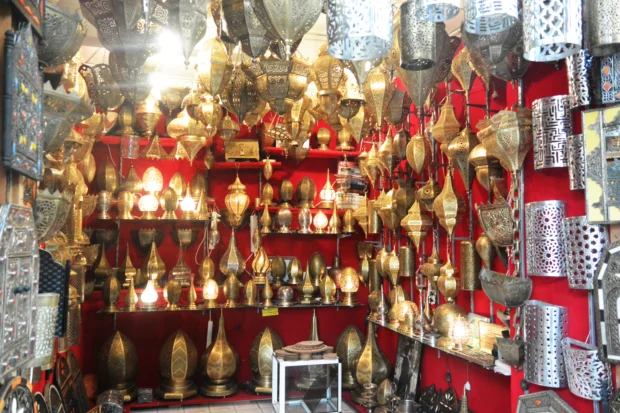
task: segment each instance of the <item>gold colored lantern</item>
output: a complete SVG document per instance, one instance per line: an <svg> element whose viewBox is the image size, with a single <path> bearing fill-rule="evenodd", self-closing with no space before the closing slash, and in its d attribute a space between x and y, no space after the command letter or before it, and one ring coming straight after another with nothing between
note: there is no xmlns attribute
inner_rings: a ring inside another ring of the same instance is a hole
<svg viewBox="0 0 620 413"><path fill-rule="evenodd" d="M354 360L353 365L354 366L353 373L356 383L356 387L352 393L353 399L356 403L361 403L364 399L362 395L364 391L364 385L371 384L377 385L390 376L392 371L392 368L385 354L381 351L376 342L373 322L368 324L368 333L366 342L359 356Z"/></svg>
<svg viewBox="0 0 620 413"><path fill-rule="evenodd" d="M409 114L412 103L411 99L406 91L395 88L391 99L388 105L387 112L387 118L388 122L394 125L399 125L403 123L406 119Z"/></svg>
<svg viewBox="0 0 620 413"><path fill-rule="evenodd" d="M420 203L420 205L424 210L433 213L433 204L438 195L441 193L442 189L437 182L432 179L432 176L427 183L421 188L416 192L416 198Z"/></svg>
<svg viewBox="0 0 620 413"><path fill-rule="evenodd" d="M340 101L339 116L343 119L350 120L356 115L362 106L366 104L365 96L361 92L361 88L357 85L356 81L350 78L346 81L346 85L344 89L344 93Z"/></svg>
<svg viewBox="0 0 620 413"><path fill-rule="evenodd" d="M162 115L162 113L159 108L159 102L150 94L148 98L137 104L135 112L135 122L139 132L148 138L152 136L159 121Z"/></svg>
<svg viewBox="0 0 620 413"><path fill-rule="evenodd" d="M240 283L236 276L234 272L229 272L223 286L224 294L226 301L224 307L229 308L233 308L237 307L237 303L239 292L240 287Z"/></svg>
<svg viewBox="0 0 620 413"><path fill-rule="evenodd" d="M297 198L299 202L298 203L298 207L301 208L305 207L312 208L314 205L314 200L316 196L316 186L313 180L309 177L305 176L299 183L296 189Z"/></svg>
<svg viewBox="0 0 620 413"><path fill-rule="evenodd" d="M147 193L158 194L163 188L163 176L159 170L155 167L150 167L145 170L142 180L144 189Z"/></svg>
<svg viewBox="0 0 620 413"><path fill-rule="evenodd" d="M265 207L262 214L260 219L261 229L261 234L266 234L271 233L271 228L272 220L269 211L268 207Z"/></svg>
<svg viewBox="0 0 620 413"><path fill-rule="evenodd" d="M283 258L281 256L277 256L272 259L271 263L271 267L272 281L273 285L279 287L282 285L284 277L286 276L286 265Z"/></svg>
<svg viewBox="0 0 620 413"><path fill-rule="evenodd" d="M135 399L137 395L136 379L137 371L138 358L135 346L129 338L119 331L116 331L112 337L108 339L99 352L98 357L98 377L102 388L116 390L120 392L125 402L129 402Z"/></svg>
<svg viewBox="0 0 620 413"><path fill-rule="evenodd" d="M250 199L246 192L246 187L241 182L237 173L236 180L228 188L228 193L225 198L225 203L228 213L230 214L232 226L239 226L243 218L243 215L247 209L250 203Z"/></svg>
<svg viewBox="0 0 620 413"><path fill-rule="evenodd" d="M367 102L366 106L377 121L379 127L382 123L385 115L387 115L388 107L393 95L395 88L392 82L389 74L384 65L381 65L371 70L363 86L363 92Z"/></svg>
<svg viewBox="0 0 620 413"><path fill-rule="evenodd" d="M240 122L244 120L248 114L259 107L261 102L257 92L252 81L248 78L240 67L236 67L233 71L229 85L223 91L220 95L223 105L238 118ZM249 4L245 0L243 4Z"/></svg>
<svg viewBox="0 0 620 413"><path fill-rule="evenodd" d="M463 351L463 346L469 342L471 338L471 327L469 323L466 318L461 316L457 316L453 321L449 329L448 336L454 345L456 350Z"/></svg>
<svg viewBox="0 0 620 413"><path fill-rule="evenodd" d="M201 85L205 92L213 96L218 95L228 84L232 74L233 69L233 65L227 53L224 43L218 38L210 38L202 43L202 47L198 52L198 62L196 66L196 71Z"/></svg>
<svg viewBox="0 0 620 413"><path fill-rule="evenodd" d="M469 155L478 143L476 136L470 128L467 125L459 134L457 137L452 140L448 146L447 154L453 167L459 171L462 180L467 191L471 191L471 187L475 176L475 168L469 163Z"/></svg>
<svg viewBox="0 0 620 413"><path fill-rule="evenodd" d="M329 129L325 128L320 128L317 133L317 142L319 145L319 150L329 150L329 144L331 140L331 133Z"/></svg>
<svg viewBox="0 0 620 413"><path fill-rule="evenodd" d="M362 332L357 327L350 325L340 335L337 340L335 348L337 354L342 363L342 386L346 389L353 389L355 386L355 380L353 376L353 362L360 354L364 346L366 340Z"/></svg>
<svg viewBox="0 0 620 413"><path fill-rule="evenodd" d="M490 270L491 269L497 255L496 250L492 242L488 236L484 233L482 233L476 242L475 246L477 252L482 260L485 268Z"/></svg>
<svg viewBox="0 0 620 413"><path fill-rule="evenodd" d="M119 186L120 177L117 169L108 156L105 162L99 167L96 175L97 185L100 191L107 191L111 193L111 194L115 194Z"/></svg>
<svg viewBox="0 0 620 413"><path fill-rule="evenodd" d="M360 302L357 299L356 295L359 288L359 276L357 272L353 267L347 267L342 270L340 281L340 288L343 293L342 304L350 306L356 305Z"/></svg>
<svg viewBox="0 0 620 413"><path fill-rule="evenodd" d="M458 317L466 317L467 315L465 311L460 307L453 303L446 303L441 305L436 308L433 314L433 325L440 335L448 337L450 328Z"/></svg>
<svg viewBox="0 0 620 413"><path fill-rule="evenodd" d="M147 279L152 280L158 281L165 275L166 271L166 267L164 262L158 252L157 247L155 242L153 242L150 249L146 260L144 260L142 267L142 273Z"/></svg>
<svg viewBox="0 0 620 413"><path fill-rule="evenodd" d="M158 294L155 286L155 282L153 279L149 279L146 286L140 296L140 307L148 311L154 310L156 307L158 298Z"/></svg>
<svg viewBox="0 0 620 413"><path fill-rule="evenodd" d="M138 203L138 207L141 212L143 212L141 219L147 220L151 220L156 219L155 213L159 208L159 202L157 196L150 194L146 194L141 197Z"/></svg>
<svg viewBox="0 0 620 413"><path fill-rule="evenodd" d="M208 278L204 284L203 291L203 298L204 302L203 307L206 308L217 308L217 298L219 294L219 288L216 281L212 278Z"/></svg>
<svg viewBox="0 0 620 413"><path fill-rule="evenodd" d="M452 180L452 174L449 170L444 183L444 187L442 191L433 202L433 209L438 218L440 223L448 232L450 239L452 239L454 230L459 223L463 216L465 211L465 202L463 198L454 191Z"/></svg>
<svg viewBox="0 0 620 413"><path fill-rule="evenodd" d="M336 295L336 285L333 279L327 274L321 281L319 289L322 301L322 304L334 304Z"/></svg>
<svg viewBox="0 0 620 413"><path fill-rule="evenodd" d="M258 285L263 285L266 281L267 275L271 268L271 263L269 257L263 247L261 246L255 255L254 259L252 263L252 269L254 272L254 283Z"/></svg>
<svg viewBox="0 0 620 413"><path fill-rule="evenodd" d="M363 199L359 206L353 213L354 218L357 222L364 232L365 238L369 232L369 224L368 207L368 203L367 198L365 194Z"/></svg>
<svg viewBox="0 0 620 413"><path fill-rule="evenodd" d="M454 106L448 102L442 106L439 118L431 130L435 140L443 144L447 144L453 140L460 132L460 125L457 119L454 110Z"/></svg>
<svg viewBox="0 0 620 413"><path fill-rule="evenodd" d="M159 364L161 380L156 392L157 397L164 400L184 400L197 394L196 386L193 382L192 378L195 372L197 365L197 351L193 342L182 330L179 330L168 338L160 352L159 359Z"/></svg>
<svg viewBox="0 0 620 413"><path fill-rule="evenodd" d="M330 209L333 207L335 198L336 198L336 193L330 181L329 168L326 174L326 182L324 186L319 195L321 199L319 206L321 208Z"/></svg>
<svg viewBox="0 0 620 413"><path fill-rule="evenodd" d="M298 285L302 283L303 271L302 265L298 258L295 257L289 262L287 270L289 277L288 284L293 285Z"/></svg>
<svg viewBox="0 0 620 413"><path fill-rule="evenodd" d="M173 188L169 187L163 191L160 199L160 203L162 208L164 212L160 219L177 219L176 212L175 212L178 206L178 198L177 194Z"/></svg>
<svg viewBox="0 0 620 413"><path fill-rule="evenodd" d="M492 180L502 177L502 170L498 159L488 154L487 150L483 144L477 144L470 153L468 159L469 161L475 168L476 177L478 181L487 191L491 191L492 187Z"/></svg>
<svg viewBox="0 0 620 413"><path fill-rule="evenodd" d="M245 261L240 252L237 246L234 230L230 238L229 244L227 249L220 259L219 266L221 272L225 275L231 273L239 276L243 274L245 270Z"/></svg>
<svg viewBox="0 0 620 413"><path fill-rule="evenodd" d="M266 182L264 185L261 192L260 205L263 206L268 207L273 204L273 200L274 194L273 188L270 183Z"/></svg>
<svg viewBox="0 0 620 413"><path fill-rule="evenodd" d="M116 217L119 219L123 219L130 220L135 219L131 213L134 205L134 198L132 194L128 191L123 190L119 192L117 199L118 216Z"/></svg>
<svg viewBox="0 0 620 413"><path fill-rule="evenodd" d="M462 241L460 244L460 269L462 273L461 282L461 289L467 291L476 291L482 289L481 281L479 275L481 268L481 261L476 249L475 243L472 241Z"/></svg>
<svg viewBox="0 0 620 413"><path fill-rule="evenodd" d="M314 300L313 296L315 292L315 288L311 280L311 276L308 272L305 277L301 287L302 295L302 299L299 303L304 305L313 304Z"/></svg>
<svg viewBox="0 0 620 413"><path fill-rule="evenodd" d="M205 285L208 279L213 279L215 274L215 265L213 261L209 256L205 256L198 269L198 277L195 281L196 286L200 287Z"/></svg>
<svg viewBox="0 0 620 413"><path fill-rule="evenodd" d="M253 279L251 279L244 285L244 297L243 304L247 306L256 306L258 302L258 289Z"/></svg>
<svg viewBox="0 0 620 413"><path fill-rule="evenodd" d="M180 301L182 289L181 284L177 279L171 278L167 282L163 291L163 296L167 303L166 309L172 311L179 310L178 302Z"/></svg>
<svg viewBox="0 0 620 413"><path fill-rule="evenodd" d="M222 120L223 112L220 104L215 101L214 97L208 94L204 94L201 98L197 113L200 127L204 129L204 133L208 138L212 138L216 134L218 126ZM186 134L199 135L201 133L193 133L189 132Z"/></svg>
<svg viewBox="0 0 620 413"><path fill-rule="evenodd" d="M290 202L293 196L294 187L291 181L287 179L281 181L279 192L280 198L280 205L282 206L291 207Z"/></svg>
<svg viewBox="0 0 620 413"><path fill-rule="evenodd" d="M339 88L343 80L344 74L344 66L340 60L325 54L316 59L312 66L313 75L319 91L318 95L321 108L325 114L330 115L334 113L339 107L339 103L341 95Z"/></svg>
<svg viewBox="0 0 620 413"><path fill-rule="evenodd" d="M234 380L234 376L239 366L240 361L237 353L233 347L227 341L223 311L221 311L217 335L215 340L206 350L202 358L202 373L205 379L205 383L200 387L200 393L206 397L225 397L234 394L238 391L238 387Z"/></svg>
<svg viewBox="0 0 620 413"><path fill-rule="evenodd" d="M171 178L169 183L169 187L173 189L176 194L178 199L184 196L187 188L187 184L184 177L177 171Z"/></svg>
<svg viewBox="0 0 620 413"><path fill-rule="evenodd" d="M266 327L254 339L250 352L250 364L253 374L252 386L255 392L260 393L271 394L272 390L272 378L274 373L272 370L272 357L275 351L283 348L284 346L282 339L273 329Z"/></svg>
<svg viewBox="0 0 620 413"><path fill-rule="evenodd" d="M408 163L416 174L421 175L430 164L432 156L431 145L429 139L425 136L419 133L411 138L406 148L406 158Z"/></svg>
<svg viewBox="0 0 620 413"><path fill-rule="evenodd" d="M221 139L225 141L228 141L232 139L239 133L240 129L239 124L235 121L227 114L222 119L218 127Z"/></svg>
<svg viewBox="0 0 620 413"><path fill-rule="evenodd" d="M440 292L449 303L453 303L461 288L460 283L460 278L457 277L458 271L452 264L448 256L448 261L445 265L441 267L440 271L440 275L437 282L438 288Z"/></svg>
<svg viewBox="0 0 620 413"><path fill-rule="evenodd" d="M315 228L315 233L319 234L323 234L327 232L325 230L328 225L328 221L327 217L323 212L322 210L319 210L315 215L313 219L313 224Z"/></svg>

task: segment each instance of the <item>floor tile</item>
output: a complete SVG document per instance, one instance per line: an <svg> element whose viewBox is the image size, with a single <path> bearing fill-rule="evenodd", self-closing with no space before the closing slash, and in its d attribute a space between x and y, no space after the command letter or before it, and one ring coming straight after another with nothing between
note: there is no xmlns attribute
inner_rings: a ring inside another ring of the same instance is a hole
<svg viewBox="0 0 620 413"><path fill-rule="evenodd" d="M184 413L210 413L209 408L209 406L199 405L195 405L197 406L185 406L184 409Z"/></svg>
<svg viewBox="0 0 620 413"><path fill-rule="evenodd" d="M238 402L233 404L236 411L257 410L261 410L256 402Z"/></svg>
<svg viewBox="0 0 620 413"><path fill-rule="evenodd" d="M210 406L210 413L231 413L235 412L235 408L233 404L231 403L222 403L220 404L214 404Z"/></svg>

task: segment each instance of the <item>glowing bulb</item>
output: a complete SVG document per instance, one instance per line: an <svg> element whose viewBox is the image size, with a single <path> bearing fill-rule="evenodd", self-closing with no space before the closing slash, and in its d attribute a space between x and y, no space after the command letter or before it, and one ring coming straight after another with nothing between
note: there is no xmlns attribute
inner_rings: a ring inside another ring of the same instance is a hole
<svg viewBox="0 0 620 413"><path fill-rule="evenodd" d="M195 215L196 206L196 202L190 193L190 189L188 186L186 193L186 195L181 202L180 206L182 211L182 219L194 219Z"/></svg>
<svg viewBox="0 0 620 413"><path fill-rule="evenodd" d="M158 199L155 195L148 193L150 194L144 195L140 198L138 203L138 207L141 212L143 212L141 219L156 219L155 213L159 207L159 203Z"/></svg>
<svg viewBox="0 0 620 413"><path fill-rule="evenodd" d="M145 309L151 310L155 308L158 297L157 291L155 288L153 279L149 279L145 288L142 293L140 298L141 300L141 307Z"/></svg>
<svg viewBox="0 0 620 413"><path fill-rule="evenodd" d="M203 288L204 307L211 308L217 307L216 300L219 294L219 288L216 281L210 277L206 282Z"/></svg>
<svg viewBox="0 0 620 413"><path fill-rule="evenodd" d="M324 211L319 210L315 215L313 219L313 223L315 227L316 231L314 231L318 234L320 234L325 233L325 229L328 225L328 221L327 216L322 212Z"/></svg>
<svg viewBox="0 0 620 413"><path fill-rule="evenodd" d="M454 344L457 350L462 350L464 345L468 343L471 338L471 328L469 323L465 317L461 316L457 316L456 318L450 326L448 335L450 339Z"/></svg>
<svg viewBox="0 0 620 413"><path fill-rule="evenodd" d="M161 173L157 168L153 167L148 167L145 171L142 178L144 190L148 193L155 194L159 192L163 189L163 177Z"/></svg>
<svg viewBox="0 0 620 413"><path fill-rule="evenodd" d="M321 207L331 209L334 201L336 197L336 193L330 181L329 168L327 171L327 177L325 185L320 193L320 197L322 201Z"/></svg>

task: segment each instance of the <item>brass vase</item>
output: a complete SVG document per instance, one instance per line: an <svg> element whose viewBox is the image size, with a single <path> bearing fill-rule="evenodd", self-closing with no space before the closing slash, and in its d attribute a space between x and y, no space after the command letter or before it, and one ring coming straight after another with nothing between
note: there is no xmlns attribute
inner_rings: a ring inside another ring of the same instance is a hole
<svg viewBox="0 0 620 413"><path fill-rule="evenodd" d="M187 334L179 330L168 338L161 350L159 356L159 364L161 379L160 383L156 391L156 396L163 400L184 400L197 394L196 386L193 382L192 379L197 367L197 351L194 344Z"/></svg>
<svg viewBox="0 0 620 413"><path fill-rule="evenodd" d="M200 388L201 395L208 397L224 397L232 395L238 391L238 387L234 380L234 376L238 368L240 362L238 354L232 346L227 341L223 311L221 313L218 329L217 336L213 342L206 350L202 358L202 362L201 371L204 377L205 381Z"/></svg>
<svg viewBox="0 0 620 413"><path fill-rule="evenodd" d="M313 208L314 204L314 200L316 196L316 186L313 180L307 176L304 176L297 186L296 192L298 203L298 207L301 208L307 207L308 208Z"/></svg>
<svg viewBox="0 0 620 413"><path fill-rule="evenodd" d="M135 399L137 395L136 379L138 358L135 346L128 337L119 331L116 331L112 337L108 339L101 349L98 355L98 378L101 389L108 390L112 389L119 391L122 395L125 402L129 402Z"/></svg>
<svg viewBox="0 0 620 413"><path fill-rule="evenodd" d="M255 337L250 352L250 363L253 374L253 378L250 385L253 392L257 393L268 394L272 394L272 379L273 375L272 366L272 356L275 351L281 349L284 345L282 338L271 328L267 327Z"/></svg>
<svg viewBox="0 0 620 413"><path fill-rule="evenodd" d="M289 278L287 283L290 285L298 285L303 283L303 270L302 265L298 258L295 257L289 262L287 270Z"/></svg>
<svg viewBox="0 0 620 413"><path fill-rule="evenodd" d="M226 299L225 306L227 308L232 308L237 307L237 302L239 294L240 283L236 276L234 272L229 272L229 273L223 285L224 295Z"/></svg>
<svg viewBox="0 0 620 413"><path fill-rule="evenodd" d="M356 383L352 372L353 370L353 362L360 354L365 344L365 338L362 332L357 327L350 325L343 331L337 340L335 348L336 352L342 363L342 384L343 388L350 390L354 388Z"/></svg>
<svg viewBox="0 0 620 413"><path fill-rule="evenodd" d="M198 269L198 278L195 279L195 283L197 287L202 287L206 284L207 279L214 278L215 272L215 265L212 259L208 256L206 256L201 263Z"/></svg>
<svg viewBox="0 0 620 413"><path fill-rule="evenodd" d="M362 395L364 385L372 383L377 385L387 378L391 376L392 368L385 354L381 351L376 342L373 322L369 323L367 339L363 349L359 355L353 362L353 374L356 384L355 388L352 393L353 402L362 403L363 399Z"/></svg>
<svg viewBox="0 0 620 413"><path fill-rule="evenodd" d="M273 286L280 287L283 283L283 281L286 275L286 264L284 260L281 256L275 256L271 261L271 266L272 282Z"/></svg>

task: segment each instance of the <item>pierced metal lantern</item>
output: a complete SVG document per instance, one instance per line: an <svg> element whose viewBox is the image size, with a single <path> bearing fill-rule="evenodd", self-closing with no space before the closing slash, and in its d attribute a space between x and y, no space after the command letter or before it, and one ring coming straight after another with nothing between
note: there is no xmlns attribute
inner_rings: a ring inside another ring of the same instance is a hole
<svg viewBox="0 0 620 413"><path fill-rule="evenodd" d="M59 298L59 293L43 293L36 296L36 320L34 326L36 339L35 343L34 358L28 367L41 367L42 370L47 370L52 368L54 363L54 344L56 321L58 316Z"/></svg>
<svg viewBox="0 0 620 413"><path fill-rule="evenodd" d="M567 276L566 249L566 238L564 228L564 222L566 207L565 201L542 201L525 204L525 224L527 233L526 246L527 274L531 276L563 277Z"/></svg>
<svg viewBox="0 0 620 413"><path fill-rule="evenodd" d="M45 14L44 35L45 41L39 45L39 60L44 63L49 67L53 67L65 64L78 52L86 35L86 31L79 13L71 13L65 10L57 4L49 4L52 2L45 4Z"/></svg>
<svg viewBox="0 0 620 413"><path fill-rule="evenodd" d="M201 49L198 54L199 58L196 68L198 78L205 92L213 96L218 95L227 85L233 72L233 65L228 55L224 42L218 38L214 38L204 42Z"/></svg>
<svg viewBox="0 0 620 413"><path fill-rule="evenodd" d="M519 20L518 7L518 0L466 0L464 12L465 16L464 25L467 32L476 34L487 35L508 30Z"/></svg>
<svg viewBox="0 0 620 413"><path fill-rule="evenodd" d="M542 62L558 60L579 52L582 44L582 0L524 0L523 4L524 38L524 56L527 60Z"/></svg>
<svg viewBox="0 0 620 413"><path fill-rule="evenodd" d="M371 71L382 63L382 59L378 59L362 60L356 61L348 60L344 60L345 67L351 71L356 77L359 88L361 90L365 83L368 75Z"/></svg>
<svg viewBox="0 0 620 413"><path fill-rule="evenodd" d="M461 0L416 0L415 2L417 19L420 19L433 22L441 22L452 19L458 15L461 7Z"/></svg>
<svg viewBox="0 0 620 413"><path fill-rule="evenodd" d="M570 104L571 110L581 106L585 106L590 104L592 96L590 90L590 73L592 69L593 58L586 50L582 50L578 53L570 56L566 58L566 63L568 80Z"/></svg>
<svg viewBox="0 0 620 413"><path fill-rule="evenodd" d="M143 65L137 68L133 68L127 64L123 58L116 52L111 52L109 56L109 63L112 76L117 83L122 93L126 100L135 104L144 100L149 96L151 90L151 86L149 82L149 76L156 71L158 65L155 59L148 59Z"/></svg>
<svg viewBox="0 0 620 413"><path fill-rule="evenodd" d="M311 69L314 75L315 82L319 91L318 96L320 106L324 114L331 115L338 110L341 93L339 88L344 79L344 65L340 60L325 54L316 59L312 65Z"/></svg>
<svg viewBox="0 0 620 413"><path fill-rule="evenodd" d="M568 95L558 95L535 100L532 105L533 109L532 114L533 122L534 144L534 170L540 170L550 168L559 168L568 166L566 145L567 146L568 138L572 133L572 120L570 110L570 99Z"/></svg>
<svg viewBox="0 0 620 413"><path fill-rule="evenodd" d="M257 109L260 104L260 99L252 81L246 77L245 73L238 67L233 70L230 82L220 95L223 105L240 120L245 119L246 115Z"/></svg>
<svg viewBox="0 0 620 413"><path fill-rule="evenodd" d="M466 190L470 191L476 174L474 165L469 162L469 156L478 143L476 136L469 127L465 127L456 138L452 140L448 146L447 154L453 167L458 170Z"/></svg>
<svg viewBox="0 0 620 413"><path fill-rule="evenodd" d="M585 190L586 172L585 170L586 166L586 162L584 142L582 134L568 136L568 162L569 178L570 190Z"/></svg>
<svg viewBox="0 0 620 413"><path fill-rule="evenodd" d="M392 47L392 9L381 2L361 0L327 0L327 25L328 51L330 55L345 60L360 61L381 58L385 56Z"/></svg>
<svg viewBox="0 0 620 413"><path fill-rule="evenodd" d="M589 7L588 14L588 18L590 49L591 53L595 56L609 56L620 52L620 29L617 24L620 3L615 0L595 0L588 3Z"/></svg>
<svg viewBox="0 0 620 413"><path fill-rule="evenodd" d="M587 216L578 216L564 219L564 225L566 240L566 265L567 265L569 288L591 290L594 288L594 280L597 267L603 253L603 250L608 241L607 231L605 226L588 224Z"/></svg>
<svg viewBox="0 0 620 413"><path fill-rule="evenodd" d="M443 23L435 23L431 21L423 20L417 17L416 2L412 1L401 4L400 21L400 38L399 42L401 53L401 60L400 65L403 69L410 70L421 70L428 69L435 66L437 58L436 54L437 52L436 42L438 37L436 33L441 30L445 31L445 27Z"/></svg>
<svg viewBox="0 0 620 413"><path fill-rule="evenodd" d="M468 101L469 91L476 75L475 71L470 62L471 58L469 49L465 47L453 58L451 65L451 72L461 85L465 93L466 99Z"/></svg>
<svg viewBox="0 0 620 413"><path fill-rule="evenodd" d="M499 64L522 39L523 33L523 27L521 22L516 22L510 29L495 33L486 35L475 34L467 32L463 26L461 30L462 39L464 44L468 49L478 52L487 64Z"/></svg>
<svg viewBox="0 0 620 413"><path fill-rule="evenodd" d="M223 0L223 6L224 18L227 23L229 33L240 42L243 52L254 59L261 57L267 50L271 42L268 31L256 16L251 0Z"/></svg>
<svg viewBox="0 0 620 413"><path fill-rule="evenodd" d="M367 109L372 114L374 114L378 125L381 125L385 114L387 114L388 106L391 100L395 87L391 80L390 76L384 66L379 66L371 71L368 76L367 81L364 83L363 90L367 103L365 110Z"/></svg>
<svg viewBox="0 0 620 413"><path fill-rule="evenodd" d="M567 337L562 340L563 357L565 362L568 385L571 392L576 395L586 399L598 401L602 400L604 387L607 386L607 395L611 392L613 383L611 377L611 371L610 366L599 359L597 346L575 340Z"/></svg>
<svg viewBox="0 0 620 413"><path fill-rule="evenodd" d="M178 21L186 67L189 67L189 59L197 43L202 39L206 32L207 24L207 6L211 0L180 0L178 4Z"/></svg>
<svg viewBox="0 0 620 413"><path fill-rule="evenodd" d="M445 177L444 186L440 194L435 199L433 202L433 210L437 216L442 227L446 229L451 240L454 230L460 222L465 212L465 201L459 194L454 191L452 172L449 170Z"/></svg>
<svg viewBox="0 0 620 413"><path fill-rule="evenodd" d="M524 309L525 329L524 334L525 348L524 379L530 383L553 388L562 388L568 386L561 341L568 335L568 308L549 304L541 301L531 300L526 302Z"/></svg>
<svg viewBox="0 0 620 413"><path fill-rule="evenodd" d="M106 64L99 64L94 66L82 65L78 70L86 82L89 95L97 107L102 110L106 110L118 107L122 103L123 97L119 88L111 73L110 66Z"/></svg>

